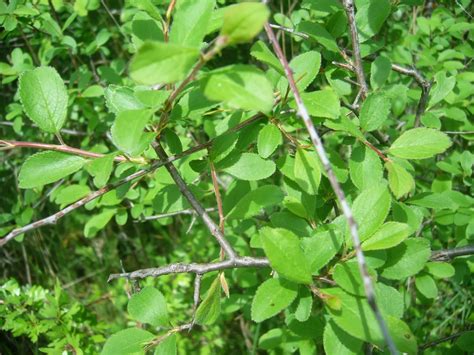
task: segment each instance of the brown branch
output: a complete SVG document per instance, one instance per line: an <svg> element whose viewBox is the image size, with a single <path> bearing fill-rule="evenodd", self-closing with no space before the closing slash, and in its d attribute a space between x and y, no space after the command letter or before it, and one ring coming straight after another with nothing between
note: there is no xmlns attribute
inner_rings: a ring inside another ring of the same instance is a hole
<svg viewBox="0 0 474 355"><path fill-rule="evenodd" d="M298 114L302 119L310 136L313 146L318 154L331 185L336 195L348 224L358 262L360 272L363 282L367 300L377 320L389 349L392 354L398 353L394 344L376 301L376 298L373 284L368 272L367 266L364 255L362 251L357 225L344 193L334 173L320 137L314 125L302 100L291 70L287 60L284 56L279 44L268 22L265 26L265 30L277 56L284 69L298 109ZM353 2L346 0L344 4Z"/></svg>
<svg viewBox="0 0 474 355"><path fill-rule="evenodd" d="M448 261L456 257L472 255L474 254L474 245L467 245L467 246L450 249L433 251L431 256L431 260L436 261Z"/></svg>
<svg viewBox="0 0 474 355"><path fill-rule="evenodd" d="M211 175L213 186L216 198L217 206L219 217L219 225L220 230L224 235L225 224L225 220L221 195L219 190L219 186L218 182L217 175L214 165L211 161L210 163Z"/></svg>
<svg viewBox="0 0 474 355"><path fill-rule="evenodd" d="M355 22L355 18L354 5L353 0L343 0L343 4L347 16L351 38L353 51L353 63L352 65L356 74L358 83L360 87L362 99L366 97L368 92L368 88L363 69L362 61L361 57L359 39L357 27Z"/></svg>
<svg viewBox="0 0 474 355"><path fill-rule="evenodd" d="M153 142L152 145L160 159L167 162L165 166L180 191L201 218L211 233L216 239L231 261L236 258L236 254L232 247L218 227L194 195L188 188L178 171L173 164L168 162L168 157L166 153L159 142Z"/></svg>
<svg viewBox="0 0 474 355"><path fill-rule="evenodd" d="M180 263L171 264L156 268L150 268L138 270L132 272L126 273L111 274L108 279L108 282L119 278L134 279L143 279L147 277L159 277L164 275L186 273L203 274L215 271L219 271L227 269L244 268L258 268L269 267L269 263L266 258L244 257L236 257L235 259L209 263L192 263L188 264Z"/></svg>
<svg viewBox="0 0 474 355"><path fill-rule="evenodd" d="M72 147L65 145L61 145L49 144L34 142L18 141L10 140L0 140L0 148L2 150L12 149L17 148L30 148L35 149L55 151L62 152L74 155L77 155L89 158L100 158L105 156L104 154L96 153ZM124 156L117 156L113 159L118 162L128 161ZM5 147L1 147L2 145Z"/></svg>
<svg viewBox="0 0 474 355"><path fill-rule="evenodd" d="M179 154L168 158L168 161L157 161L152 164L148 168L140 170L133 174L123 179L99 189L54 214L50 216L27 225L13 230L8 234L4 238L0 239L0 247L4 246L7 243L14 238L27 232L47 225L56 224L58 220L78 208L110 191L131 181L144 176L149 173L166 164L172 162L199 151L209 148L212 144L214 140L209 141L186 150ZM264 116L260 114L256 114L247 120L235 126L223 134L237 131L253 123Z"/></svg>

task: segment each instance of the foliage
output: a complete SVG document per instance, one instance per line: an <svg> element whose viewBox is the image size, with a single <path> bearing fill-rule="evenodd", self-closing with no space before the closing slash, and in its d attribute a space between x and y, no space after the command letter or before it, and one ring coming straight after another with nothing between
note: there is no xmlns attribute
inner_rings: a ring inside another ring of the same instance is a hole
<svg viewBox="0 0 474 355"><path fill-rule="evenodd" d="M0 353L99 353L103 354L245 353L345 354L388 351L387 341L367 296L367 281L374 285L376 304L398 351L412 353L425 349L438 353L472 352L472 288L474 221L472 132L474 82L472 1L357 0L352 24L350 0L305 0L292 4L203 0L91 1L24 1L0 2L1 39L0 76L2 82L0 134L1 166L0 242L2 278L0 292ZM303 103L323 140L334 177L301 119ZM343 216L349 206L353 214L368 272L362 275L352 223ZM290 66L282 61L265 32L275 31ZM333 187L336 180L341 186L345 199ZM289 67L295 79L296 93L288 73ZM447 250L465 251L455 258Z"/></svg>

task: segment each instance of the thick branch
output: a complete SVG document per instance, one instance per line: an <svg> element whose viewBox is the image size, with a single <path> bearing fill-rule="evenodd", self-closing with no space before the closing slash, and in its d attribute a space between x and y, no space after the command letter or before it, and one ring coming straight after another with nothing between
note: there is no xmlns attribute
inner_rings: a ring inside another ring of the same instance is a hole
<svg viewBox="0 0 474 355"><path fill-rule="evenodd" d="M48 150L62 152L74 155L77 155L89 158L100 158L105 156L104 154L96 153L79 149L65 145L58 145L41 143L33 142L20 141L6 140L0 140L0 146L3 145L2 150L8 149L21 148L28 148L44 150ZM123 156L117 156L113 159L118 162L126 161L127 159Z"/></svg>
<svg viewBox="0 0 474 355"><path fill-rule="evenodd" d="M228 269L239 268L259 268L268 267L270 262L265 258L243 257L236 257L235 259L222 261L211 263L192 263L188 264L178 263L168 265L156 268L151 268L138 270L128 273L111 274L108 279L108 282L118 278L137 279L142 279L148 277L157 277L170 274L188 273L201 274Z"/></svg>
<svg viewBox="0 0 474 355"><path fill-rule="evenodd" d="M359 39L357 27L355 22L355 18L354 5L353 0L343 0L343 3L348 20L351 37L353 52L353 64L354 70L356 74L358 83L360 87L362 99L366 98L368 91L368 87L366 81L361 58Z"/></svg>
<svg viewBox="0 0 474 355"><path fill-rule="evenodd" d="M229 259L233 260L236 256L235 252L219 228L211 218L204 208L189 189L179 173L172 163L167 163L165 166L174 181L183 195L188 201L196 212L201 218L211 233L216 239L229 258ZM151 144L152 145L159 158L163 161L168 161L168 156L158 141Z"/></svg>
<svg viewBox="0 0 474 355"><path fill-rule="evenodd" d="M431 260L436 261L448 261L456 257L472 255L474 254L474 245L468 245L468 246L449 249L443 250L433 251L431 258Z"/></svg>
<svg viewBox="0 0 474 355"><path fill-rule="evenodd" d="M310 136L313 145L321 161L331 185L336 195L348 224L358 262L360 274L363 280L365 292L368 302L372 309L378 322L385 340L392 354L397 354L396 349L385 322L377 305L374 288L372 281L369 275L364 255L362 251L357 225L344 193L334 173L320 137L314 125L302 100L291 70L287 61L271 28L267 23L265 26L265 30L273 47L276 54L284 68L286 76L295 99L299 115L302 119Z"/></svg>
<svg viewBox="0 0 474 355"><path fill-rule="evenodd" d="M4 246L7 243L14 238L27 232L47 225L56 224L58 220L78 208L110 191L131 181L144 176L149 173L166 164L182 158L204 149L206 149L212 146L213 140L207 142L191 148L175 156L169 157L167 161L155 161L150 167L138 171L121 180L106 186L92 193L54 214L50 216L27 225L13 230L8 234L4 238L0 239L0 247ZM230 132L234 132L253 123L264 116L260 114L258 114L228 130L225 134Z"/></svg>

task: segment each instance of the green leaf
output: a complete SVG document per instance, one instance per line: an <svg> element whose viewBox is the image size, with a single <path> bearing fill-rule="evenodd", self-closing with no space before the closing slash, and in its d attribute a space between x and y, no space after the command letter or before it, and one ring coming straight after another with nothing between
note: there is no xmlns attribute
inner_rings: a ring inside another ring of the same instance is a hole
<svg viewBox="0 0 474 355"><path fill-rule="evenodd" d="M371 87L375 90L381 88L385 83L388 78L391 71L391 63L390 59L384 56L378 56L375 60L371 65L371 74L370 79Z"/></svg>
<svg viewBox="0 0 474 355"><path fill-rule="evenodd" d="M363 241L372 235L383 223L389 212L391 204L391 199L387 187L383 184L379 184L365 190L356 198L353 204L352 209L355 221L356 221L359 227L359 232L360 240Z"/></svg>
<svg viewBox="0 0 474 355"><path fill-rule="evenodd" d="M416 239L408 239L397 246L388 250L387 251L387 261L383 268L381 275L387 279L400 280L416 274L421 271L431 256L430 243L424 239L418 238Z"/></svg>
<svg viewBox="0 0 474 355"><path fill-rule="evenodd" d="M427 271L436 278L449 278L455 275L455 268L450 264L446 262L428 262L426 265Z"/></svg>
<svg viewBox="0 0 474 355"><path fill-rule="evenodd" d="M257 141L257 147L258 153L262 158L266 159L275 151L278 146L282 144L282 136L280 130L274 125L269 123L260 130Z"/></svg>
<svg viewBox="0 0 474 355"><path fill-rule="evenodd" d="M314 40L330 51L339 52L339 48L334 38L324 27L317 23L313 22L308 22L304 21L298 26L298 30L302 32L307 34Z"/></svg>
<svg viewBox="0 0 474 355"><path fill-rule="evenodd" d="M323 341L324 349L326 354L349 355L356 354L360 353L362 346L363 342L360 340L351 336L336 325L333 321L327 322L324 330Z"/></svg>
<svg viewBox="0 0 474 355"><path fill-rule="evenodd" d="M355 186L361 190L364 190L380 183L383 177L383 171L379 156L370 148L360 145L353 148L353 150L349 162L349 170L351 179Z"/></svg>
<svg viewBox="0 0 474 355"><path fill-rule="evenodd" d="M265 160L260 157L256 154L252 153L244 153L239 156L237 161L232 165L223 170L239 179L243 180L247 180L251 181L264 179L270 177L275 172L276 168L275 163L271 161Z"/></svg>
<svg viewBox="0 0 474 355"><path fill-rule="evenodd" d="M270 67L274 69L280 74L284 77L285 73L284 70L279 60L267 46L263 41L257 41L252 47L250 53L253 57L262 62L266 64Z"/></svg>
<svg viewBox="0 0 474 355"><path fill-rule="evenodd" d="M25 161L20 169L19 178L19 188L33 188L52 183L65 177L81 169L86 164L87 160L81 157L64 153L52 151L47 151L34 154Z"/></svg>
<svg viewBox="0 0 474 355"><path fill-rule="evenodd" d="M304 322L308 320L311 315L312 308L313 304L313 296L311 292L306 288L301 288L299 291L299 295L298 304L295 311L295 318L300 322Z"/></svg>
<svg viewBox="0 0 474 355"><path fill-rule="evenodd" d="M85 185L80 185L74 184L76 185L70 185L65 187L61 189L59 193L56 195L55 202L61 206L61 208L78 200L86 196L90 193L90 188Z"/></svg>
<svg viewBox="0 0 474 355"><path fill-rule="evenodd" d="M368 132L376 130L389 118L389 114L391 106L391 103L388 97L386 97L384 93L371 93L363 103L360 112L360 116L359 116L361 128Z"/></svg>
<svg viewBox="0 0 474 355"><path fill-rule="evenodd" d="M362 249L366 251L374 250L378 250L391 248L399 244L405 240L411 233L411 228L407 224L396 222L387 222L380 227L373 235L362 244Z"/></svg>
<svg viewBox="0 0 474 355"><path fill-rule="evenodd" d="M120 355L141 354L145 354L144 347L145 345L154 338L154 335L151 333L142 329L136 328L130 328L119 331L108 338L101 353L103 355Z"/></svg>
<svg viewBox="0 0 474 355"><path fill-rule="evenodd" d="M156 42L148 42L143 44L133 58L130 65L130 76L136 81L142 84L151 85L172 83L184 79L191 69L199 56L199 49L180 45L172 43Z"/></svg>
<svg viewBox="0 0 474 355"><path fill-rule="evenodd" d="M277 314L289 306L295 299L298 292L298 287L296 284L280 279L271 279L267 280L259 286L253 299L251 309L251 316L253 321L259 323Z"/></svg>
<svg viewBox="0 0 474 355"><path fill-rule="evenodd" d="M422 275L417 276L415 280L415 284L418 291L425 297L429 299L433 299L437 297L438 293L438 289L434 280L431 276L426 274L422 274Z"/></svg>
<svg viewBox="0 0 474 355"><path fill-rule="evenodd" d="M90 175L94 176L94 185L99 188L105 186L108 181L113 170L114 164L113 166L115 154L110 154L103 157L95 159L90 162L86 165L86 169Z"/></svg>
<svg viewBox="0 0 474 355"><path fill-rule="evenodd" d="M172 335L168 337L164 340L159 343L155 350L153 354L156 355L175 355L177 354L176 335L177 334L172 334Z"/></svg>
<svg viewBox="0 0 474 355"><path fill-rule="evenodd" d="M102 86L98 85L92 85L82 92L81 97L83 98L100 97L104 95L104 90Z"/></svg>
<svg viewBox="0 0 474 355"><path fill-rule="evenodd" d="M399 165L391 161L385 163L385 167L388 172L388 176L389 186L394 195L398 199L404 195L408 194L415 186L415 182L411 174Z"/></svg>
<svg viewBox="0 0 474 355"><path fill-rule="evenodd" d="M414 128L403 133L400 137L395 140L389 149L389 153L397 157L407 159L424 159L432 157L445 151L450 147L452 143L450 139L446 134L434 129L426 128Z"/></svg>
<svg viewBox="0 0 474 355"><path fill-rule="evenodd" d="M333 276L334 280L337 284L337 285L343 289L348 293L360 296L364 296L365 292L364 283L360 275L358 263L356 260L350 260L343 263L339 263L334 267ZM376 275L373 271L369 270L369 274L372 279L376 279Z"/></svg>
<svg viewBox="0 0 474 355"><path fill-rule="evenodd" d="M450 77L446 77L446 72L438 72L435 76L436 85L431 89L430 94L430 98L428 108L429 109L444 99L454 88L456 84L456 77L454 76Z"/></svg>
<svg viewBox="0 0 474 355"><path fill-rule="evenodd" d="M273 90L272 85L262 72L255 67L248 65L231 65L211 72L203 79L204 95L211 100L223 102L233 108L266 112L270 112L273 106Z"/></svg>
<svg viewBox="0 0 474 355"><path fill-rule="evenodd" d="M300 92L303 92L314 80L316 76L319 72L321 64L321 56L319 52L313 51L307 51L295 57L290 61L289 65L292 70L295 81Z"/></svg>
<svg viewBox="0 0 474 355"><path fill-rule="evenodd" d="M109 85L105 90L105 94L106 104L110 112L117 114L123 111L134 110L145 108L143 104L135 95L132 89L115 85Z"/></svg>
<svg viewBox="0 0 474 355"><path fill-rule="evenodd" d="M227 220L234 219L244 219L252 217L258 214L262 209L270 206L277 205L283 201L284 194L279 187L274 185L265 185L251 191L244 196L240 200L229 213L226 217Z"/></svg>
<svg viewBox="0 0 474 355"><path fill-rule="evenodd" d="M357 27L359 31L359 38L360 42L365 42L379 32L383 24L389 15L391 10L391 5L389 0L369 0L364 2L364 4L357 9L355 18Z"/></svg>
<svg viewBox="0 0 474 355"><path fill-rule="evenodd" d="M43 130L52 133L58 133L63 126L67 115L68 96L66 88L62 79L55 69L51 67L39 67L31 71L26 71L20 76L19 83L19 94L25 112L29 118Z"/></svg>
<svg viewBox="0 0 474 355"><path fill-rule="evenodd" d="M303 191L311 195L316 195L318 190L321 179L321 169L315 152L309 152L303 149L298 149L296 154L294 166L294 174L296 183L301 187Z"/></svg>
<svg viewBox="0 0 474 355"><path fill-rule="evenodd" d="M260 230L260 238L262 242L263 248L269 260L272 267L283 277L291 281L299 283L308 284L312 281L309 263L307 262L302 250L299 238L295 234L288 230L280 228L273 228L265 227Z"/></svg>
<svg viewBox="0 0 474 355"><path fill-rule="evenodd" d="M160 291L153 287L148 286L143 288L140 292L133 295L128 303L127 310L131 317L138 322L150 324L155 327L162 326L169 326L169 320L166 302L165 298Z"/></svg>
<svg viewBox="0 0 474 355"><path fill-rule="evenodd" d="M199 48L206 34L207 30L215 4L215 0L203 0L197 1L193 0L177 1L177 8L173 18L173 21L169 38L170 42L180 45Z"/></svg>
<svg viewBox="0 0 474 355"><path fill-rule="evenodd" d="M213 282L210 287L204 299L199 306L196 312L195 319L195 323L202 325L209 325L214 323L218 319L221 310L220 299L221 290L219 278L218 276Z"/></svg>
<svg viewBox="0 0 474 355"><path fill-rule="evenodd" d="M316 117L322 117L326 118L335 119L339 117L340 113L340 101L336 93L331 89L323 89L325 90L313 91L315 92L302 93L301 97L305 104L307 108L309 114ZM290 107L296 108L296 105L293 100L290 104Z"/></svg>
<svg viewBox="0 0 474 355"><path fill-rule="evenodd" d="M343 243L343 235L337 230L328 230L314 233L310 238L303 238L301 242L302 243L303 251L307 260L310 265L311 274L317 274L320 269L328 264L328 263L339 251Z"/></svg>
<svg viewBox="0 0 474 355"><path fill-rule="evenodd" d="M223 24L220 35L227 37L227 44L234 44L247 42L253 39L262 29L270 14L268 9L263 3L244 2L238 4L232 5L225 8L223 18Z"/></svg>
<svg viewBox="0 0 474 355"><path fill-rule="evenodd" d="M84 226L84 234L86 238L92 238L109 223L109 221L113 218L117 211L114 209L105 209L100 213L88 219L86 224Z"/></svg>
<svg viewBox="0 0 474 355"><path fill-rule="evenodd" d="M118 114L111 129L112 139L115 145L121 150L131 156L139 156L147 147L149 145L155 134L151 132L145 134L144 130L152 115L149 110L133 110L129 111L123 111Z"/></svg>

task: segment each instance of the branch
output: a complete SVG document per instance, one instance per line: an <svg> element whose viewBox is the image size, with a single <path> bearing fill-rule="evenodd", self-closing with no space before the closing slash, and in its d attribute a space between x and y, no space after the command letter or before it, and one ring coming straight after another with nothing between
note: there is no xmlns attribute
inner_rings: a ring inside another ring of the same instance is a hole
<svg viewBox="0 0 474 355"><path fill-rule="evenodd" d="M356 74L358 83L360 87L362 99L366 97L368 92L368 88L365 77L362 64L360 49L358 32L355 20L354 5L353 0L343 0L343 4L348 20L353 50L353 58L354 60L353 67Z"/></svg>
<svg viewBox="0 0 474 355"><path fill-rule="evenodd" d="M467 245L467 246L450 249L434 251L432 252L431 259L433 261L448 261L456 257L472 255L474 254L474 245Z"/></svg>
<svg viewBox="0 0 474 355"><path fill-rule="evenodd" d="M144 217L134 222L137 223L153 220L156 220L175 216L180 215L192 215L197 214L195 210L191 208L183 210L165 213L149 216ZM213 212L217 210L214 208L206 208L207 213L208 212Z"/></svg>
<svg viewBox="0 0 474 355"><path fill-rule="evenodd" d="M298 114L302 119L310 136L313 145L321 161L331 185L336 195L348 224L358 262L360 272L364 285L365 293L369 304L378 322L385 340L391 353L397 355L397 351L390 335L386 324L377 305L374 288L372 281L368 273L364 255L361 248L357 225L344 193L333 171L328 157L318 133L314 125L302 100L291 70L287 60L284 56L279 44L268 22L265 26L265 30L273 47L276 54L284 68L288 82L293 93L298 110ZM346 0L345 3L349 2L353 2Z"/></svg>
<svg viewBox="0 0 474 355"><path fill-rule="evenodd" d="M172 163L167 162L165 166L174 181L183 195L188 201L196 212L201 218L211 233L216 239L231 261L236 258L236 254L232 247L227 240L219 228L193 194L189 189L177 170ZM163 161L167 161L168 157L166 153L159 142L153 142L152 145L159 158Z"/></svg>
<svg viewBox="0 0 474 355"><path fill-rule="evenodd" d="M158 277L164 275L186 273L203 274L215 271L219 271L227 269L246 268L258 268L269 267L269 263L266 258L244 257L235 257L235 259L209 263L192 263L188 264L180 263L176 263L156 268L150 268L138 270L132 272L126 273L111 274L108 279L108 282L119 278L134 279L142 279L148 277Z"/></svg>
<svg viewBox="0 0 474 355"><path fill-rule="evenodd" d="M6 140L0 140L0 146L5 146L0 148L0 150L4 150L18 148L30 148L35 149L55 151L62 152L74 155L77 155L89 158L100 158L105 156L104 154L96 153L79 149L65 145L58 145L41 143L33 142L20 141ZM117 156L113 159L118 162L128 161L124 156Z"/></svg>
<svg viewBox="0 0 474 355"><path fill-rule="evenodd" d="M440 339L435 340L431 342L421 345L419 348L420 351L426 350L426 349L434 347L444 342L445 342L456 339L462 335L466 333L470 332L470 330L465 330Z"/></svg>
<svg viewBox="0 0 474 355"><path fill-rule="evenodd" d="M12 239L29 231L48 225L56 224L58 220L78 208L116 188L135 179L140 178L162 166L204 149L209 148L213 143L214 139L186 150L179 154L170 157L165 161L157 161L152 164L148 168L140 170L123 179L99 189L54 214L50 216L27 225L13 230L8 234L4 238L0 239L0 247L2 247ZM260 114L256 114L247 120L235 126L223 134L237 131L253 123L264 116Z"/></svg>

